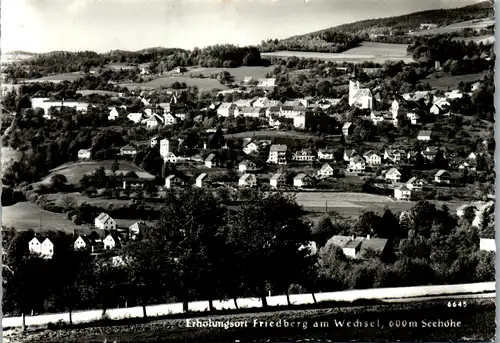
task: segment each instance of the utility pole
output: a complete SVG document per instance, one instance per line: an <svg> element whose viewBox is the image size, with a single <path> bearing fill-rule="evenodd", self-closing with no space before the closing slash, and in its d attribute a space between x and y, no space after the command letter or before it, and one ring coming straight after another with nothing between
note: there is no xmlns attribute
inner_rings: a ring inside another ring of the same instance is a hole
<svg viewBox="0 0 500 343"><path fill-rule="evenodd" d="M325 212L327 215L328 211L328 201L326 201L325 204Z"/></svg>

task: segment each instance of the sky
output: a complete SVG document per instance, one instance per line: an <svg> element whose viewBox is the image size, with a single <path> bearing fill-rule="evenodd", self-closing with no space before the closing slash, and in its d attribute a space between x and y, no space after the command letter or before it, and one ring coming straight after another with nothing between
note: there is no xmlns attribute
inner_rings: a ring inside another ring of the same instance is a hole
<svg viewBox="0 0 500 343"><path fill-rule="evenodd" d="M17 50L33 52L45 52L57 50L76 51L89 50L104 52L117 49L136 50L151 47L174 47L188 49L216 44L229 43L242 46L260 43L264 39L283 38L360 20L393 16L431 9L459 7L479 2L479 0L1 0L1 52Z"/></svg>

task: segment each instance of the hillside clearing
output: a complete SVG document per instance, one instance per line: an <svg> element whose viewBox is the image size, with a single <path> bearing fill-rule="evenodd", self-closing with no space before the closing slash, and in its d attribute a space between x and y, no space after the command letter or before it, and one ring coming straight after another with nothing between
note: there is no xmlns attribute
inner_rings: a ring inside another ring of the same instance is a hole
<svg viewBox="0 0 500 343"><path fill-rule="evenodd" d="M101 95L106 95L117 96L120 94L117 92L101 90L80 90L75 93L81 94L82 96L86 96L94 94Z"/></svg>
<svg viewBox="0 0 500 343"><path fill-rule="evenodd" d="M224 90L228 89L228 87L219 83L216 79L212 79L192 78L185 76L162 76L147 82L143 83L131 84L120 84L120 86L129 88L130 89L139 88L152 89L164 87L170 87L174 82L182 83L186 83L187 86L195 86L201 89L210 90L215 89Z"/></svg>
<svg viewBox="0 0 500 343"><path fill-rule="evenodd" d="M469 74L463 75L449 76L445 76L436 78L434 73L420 82L428 83L433 88L445 90L451 89L455 89L462 80L464 83L471 82L481 81L486 73L484 72L482 73Z"/></svg>
<svg viewBox="0 0 500 343"><path fill-rule="evenodd" d="M206 77L210 77L211 75L219 73L223 71L229 72L234 78L235 82L243 81L245 77L265 78L267 73L272 72L275 66L265 67L250 67L242 66L244 67L232 68L194 68L190 70L185 73L187 76L192 75L201 74Z"/></svg>
<svg viewBox="0 0 500 343"><path fill-rule="evenodd" d="M74 72L76 73L65 73L52 75L44 77L37 79L28 80L24 80L23 83L28 83L47 82L55 82L70 81L74 81L79 79L83 77L83 74L78 72Z"/></svg>
<svg viewBox="0 0 500 343"><path fill-rule="evenodd" d="M456 23L446 26L440 27L433 29L418 31L410 33L410 35L415 35L417 36L435 34L442 34L455 32L464 29L474 29L479 30L485 28L489 26L495 25L495 18L486 18L484 19L478 19L472 20Z"/></svg>
<svg viewBox="0 0 500 343"><path fill-rule="evenodd" d="M480 44L481 42L484 44L494 44L495 42L495 36L493 35L483 35L485 36L469 37L456 37L452 38L452 40L457 41L464 41L468 42L471 41L477 44Z"/></svg>
<svg viewBox="0 0 500 343"><path fill-rule="evenodd" d="M253 138L257 138L261 139L270 138L278 138L276 137L285 138L305 139L312 138L317 138L319 137L306 133L299 132L293 131L273 131L270 130L266 131L249 131L232 134L227 134L223 136L227 139L232 139Z"/></svg>
<svg viewBox="0 0 500 343"><path fill-rule="evenodd" d="M328 60L336 62L345 62L360 63L366 61L370 61L376 63L383 63L386 61L397 61L402 60L408 63L413 61L412 57L407 55L407 44L393 44L370 42L363 42L359 46L346 51L342 53L323 53L311 52L289 51L281 51L261 53L261 56L266 57L287 57L310 58L324 60Z"/></svg>

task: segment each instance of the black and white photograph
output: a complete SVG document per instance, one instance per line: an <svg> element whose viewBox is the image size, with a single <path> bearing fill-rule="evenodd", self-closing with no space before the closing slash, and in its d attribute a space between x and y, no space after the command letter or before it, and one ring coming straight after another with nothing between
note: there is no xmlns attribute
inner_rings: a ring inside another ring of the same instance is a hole
<svg viewBox="0 0 500 343"><path fill-rule="evenodd" d="M72 343L417 342L494 342L496 338L495 149L495 1L470 0L1 0L0 166L2 266L1 297L1 341L12 343Z"/></svg>

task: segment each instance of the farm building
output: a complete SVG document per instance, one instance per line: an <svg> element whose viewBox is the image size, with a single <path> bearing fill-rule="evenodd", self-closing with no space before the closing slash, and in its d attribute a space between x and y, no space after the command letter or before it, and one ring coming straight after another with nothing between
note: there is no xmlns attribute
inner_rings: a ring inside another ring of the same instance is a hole
<svg viewBox="0 0 500 343"><path fill-rule="evenodd" d="M196 178L196 182L195 185L200 188L202 188L203 187L205 182L207 182L208 176L206 173L202 173Z"/></svg>
<svg viewBox="0 0 500 343"><path fill-rule="evenodd" d="M204 163L207 168L212 168L217 166L217 159L215 154L211 153L205 160Z"/></svg>
<svg viewBox="0 0 500 343"><path fill-rule="evenodd" d="M107 214L103 212L96 219L95 217L95 221L94 225L99 229L104 230L116 230L117 226L115 221Z"/></svg>
<svg viewBox="0 0 500 343"><path fill-rule="evenodd" d="M333 245L341 248L345 256L355 259L364 259L366 252L371 251L381 257L388 251L387 244L388 239L375 238L371 238L369 235L365 238L366 237L344 236L336 235L329 239L324 247L327 248Z"/></svg>

